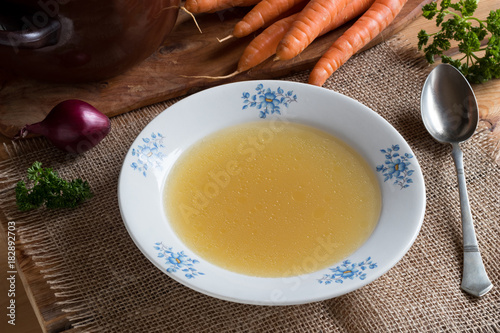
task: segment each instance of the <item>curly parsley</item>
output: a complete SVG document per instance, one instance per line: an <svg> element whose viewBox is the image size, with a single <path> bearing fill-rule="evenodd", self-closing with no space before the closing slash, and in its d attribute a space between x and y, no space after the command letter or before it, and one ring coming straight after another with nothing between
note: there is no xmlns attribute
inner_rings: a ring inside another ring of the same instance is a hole
<svg viewBox="0 0 500 333"><path fill-rule="evenodd" d="M93 196L88 182L80 179L76 179L69 182L60 178L59 175L50 168L42 168L41 162L35 162L27 171L27 177L33 184L33 188L27 189L25 181L18 181L16 188L16 201L18 209L22 211L28 211L39 207L44 204L48 209L63 208L72 208Z"/></svg>
<svg viewBox="0 0 500 333"><path fill-rule="evenodd" d="M437 3L433 2L423 6L423 16L431 21L435 17L436 25L442 29L437 32L429 34L422 29L418 34L418 49L422 50L425 45L424 52L427 61L432 64L435 56L440 56L443 63L448 63L460 70L470 83L480 83L495 78L500 78L500 9L490 11L489 15L484 21L473 16L478 4L476 0L461 0L457 3L451 3L451 0L442 0L439 10ZM451 48L451 40L457 41L459 50L464 56L459 59L454 59L442 53ZM484 50L484 55L477 55ZM427 45L431 37L433 41Z"/></svg>

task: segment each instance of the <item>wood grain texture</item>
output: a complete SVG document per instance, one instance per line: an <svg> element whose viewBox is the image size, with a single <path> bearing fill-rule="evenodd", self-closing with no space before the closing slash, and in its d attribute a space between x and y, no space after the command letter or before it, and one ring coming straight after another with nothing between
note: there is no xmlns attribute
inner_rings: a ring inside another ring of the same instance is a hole
<svg viewBox="0 0 500 333"><path fill-rule="evenodd" d="M67 318L69 314L62 311L63 306L56 304L57 299L47 282L41 273L41 268L32 261L31 256L26 254L20 242L16 240L16 266L17 270L16 279L16 294L13 298L16 302L16 326L7 325L7 319L1 322L7 326L1 332L24 332L28 333L41 332L56 332L63 331L70 328L71 324ZM0 231L2 235L0 243L3 258L7 258L7 243L5 238L6 232L6 218L1 214ZM8 301L7 292L2 293L2 307L5 300ZM2 275L6 279L7 269L4 269ZM30 309L30 303L37 305ZM45 269L50 268L45 265ZM44 290L44 292L39 292L39 290Z"/></svg>
<svg viewBox="0 0 500 333"><path fill-rule="evenodd" d="M15 297L11 298L15 300L16 310L16 317L15 326L8 323L9 317L5 317L6 311L4 311L4 317L0 322L0 332L31 333L38 333L42 332L39 322L30 304L31 299L27 294L26 285L22 281L23 279L19 276L24 274L18 265L17 269L15 291ZM6 309L10 301L8 294L10 288L9 284L3 282L12 274L6 273L13 270L8 268L7 255L7 249L8 247L6 235L0 224L0 253L2 260L0 260L0 268L1 272L0 277L2 281L0 285L0 303L2 309Z"/></svg>
<svg viewBox="0 0 500 333"><path fill-rule="evenodd" d="M319 38L298 56L288 61L275 61L269 60L249 71L228 79L219 79L193 78L200 75L213 76L227 75L235 71L240 56L253 36L238 39L234 38L222 43L216 39L230 34L236 22L245 14L246 10L241 8L227 10L212 14L197 15L198 22L204 33L200 34L191 18L186 14L181 14L174 30L163 45L154 54L139 65L119 76L104 82L77 84L51 84L4 76L0 86L0 133L8 137L13 137L23 125L41 121L57 102L72 98L80 99L88 102L110 117L150 104L191 93L219 84L245 80L274 78L311 68L318 59L328 48L352 23L347 24ZM392 24L388 27L364 49L371 47L392 36L421 14L421 6L432 0L409 0Z"/></svg>

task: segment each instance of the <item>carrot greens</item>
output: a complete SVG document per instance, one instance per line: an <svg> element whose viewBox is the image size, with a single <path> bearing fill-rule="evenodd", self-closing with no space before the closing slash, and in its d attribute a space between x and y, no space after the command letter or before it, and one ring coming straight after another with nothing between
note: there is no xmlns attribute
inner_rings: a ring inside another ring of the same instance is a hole
<svg viewBox="0 0 500 333"><path fill-rule="evenodd" d="M487 18L483 20L473 16L477 6L477 0L461 0L457 3L451 3L451 0L443 0L438 8L437 2L433 2L423 6L423 16L430 20L435 19L437 26L442 28L433 34L422 30L418 34L418 48L424 51L426 59L430 64L434 63L436 55L440 57L443 63L448 63L459 69L470 83L480 83L495 78L500 78L500 9L491 10ZM454 59L443 53L450 49L452 40L458 42L458 50L464 55L460 58Z"/></svg>

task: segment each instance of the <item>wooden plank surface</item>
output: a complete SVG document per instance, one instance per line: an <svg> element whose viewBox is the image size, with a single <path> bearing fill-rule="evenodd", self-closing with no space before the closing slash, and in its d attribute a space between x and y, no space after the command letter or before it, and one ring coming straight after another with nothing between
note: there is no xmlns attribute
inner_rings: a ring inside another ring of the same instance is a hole
<svg viewBox="0 0 500 333"><path fill-rule="evenodd" d="M240 39L233 38L220 44L217 39L230 35L236 22L243 17L246 10L240 8L227 10L212 14L197 15L198 22L203 32L201 35L191 18L182 12L174 30L157 52L139 65L119 76L104 82L77 84L51 84L32 81L24 79L3 77L0 87L0 134L12 138L22 126L42 120L52 107L62 100L73 98L85 100L110 117L147 105L224 83L253 79L275 78L310 68L327 49L338 36L346 30L351 23L344 26L319 38L298 56L288 61L275 61L271 59L251 70L229 79L220 79L192 78L199 75L217 76L226 75L235 71L239 57L253 36ZM409 0L392 24L367 47L375 45L397 33L422 13L420 7L432 0Z"/></svg>
<svg viewBox="0 0 500 333"><path fill-rule="evenodd" d="M5 326L0 332L30 333L35 332L57 332L64 331L71 328L71 324L67 317L69 314L63 311L64 305L56 305L57 299L44 277L40 272L40 267L34 264L30 256L26 254L19 242L16 243L16 262L17 266L16 283L16 294L14 298L16 302L16 323L15 327L8 324L3 320L0 327ZM2 248L0 252L5 259L7 256L5 249L6 248L4 224L2 223L0 230L2 234L0 245ZM2 298L0 302L3 306L4 301L3 297L8 293L2 293ZM36 305L31 309L30 304Z"/></svg>
<svg viewBox="0 0 500 333"><path fill-rule="evenodd" d="M0 322L0 332L31 333L40 333L42 330L38 322L37 316L31 306L32 300L30 300L24 287L21 275L23 276L21 267L18 266L16 270L19 273L16 275L15 292L15 297L8 297L9 291L11 288L10 284L4 283L0 284L0 303L2 309L6 309L10 303L10 299L14 299L16 308L16 316L15 327L8 323L9 317L5 316L6 311L4 311L4 317ZM6 273L7 272L12 271L8 265L7 259L7 249L6 234L3 230L2 226L0 224L0 254L2 258L0 261L0 268L2 281L6 281L6 278L11 275Z"/></svg>
<svg viewBox="0 0 500 333"><path fill-rule="evenodd" d="M22 318L24 326L15 328L4 326L5 320L0 325L0 332L33 333L46 332L73 332L68 327L68 319L61 315L61 311L54 304L54 293L44 281L39 268L34 263L29 256L26 256L20 245L17 250L18 256L18 271L21 276L26 288L26 292L18 279L16 298L18 318ZM493 80L487 83L473 86L478 101L480 114L483 121L496 123L500 122L500 80ZM416 45L416 35L420 29L435 31L435 27L433 23L420 17L405 27L397 36L407 40L410 45ZM477 13L477 17L486 18L488 10L500 7L500 0L481 0ZM7 247L4 237L0 237L0 258L7 258ZM3 295L0 299L0 307L5 308L9 299ZM8 159L8 155L0 145L0 160ZM500 134L500 126L491 126L491 132ZM9 139L0 135L0 143L8 143ZM32 100L28 100L22 106L28 109ZM7 221L0 216L0 221L4 227ZM38 119L43 116L43 113L35 115L33 119ZM0 277L4 279L6 270L2 270ZM39 316L39 320L43 328L41 328L36 318L35 313Z"/></svg>

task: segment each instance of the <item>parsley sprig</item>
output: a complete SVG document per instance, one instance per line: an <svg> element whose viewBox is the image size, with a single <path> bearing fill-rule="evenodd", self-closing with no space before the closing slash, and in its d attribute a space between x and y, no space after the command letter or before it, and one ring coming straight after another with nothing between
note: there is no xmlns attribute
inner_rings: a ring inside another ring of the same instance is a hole
<svg viewBox="0 0 500 333"><path fill-rule="evenodd" d="M491 10L485 21L472 16L477 8L477 0L461 0L457 3L451 3L451 0L442 0L439 9L436 1L423 6L423 16L431 21L435 16L436 26L441 28L438 32L429 34L422 29L418 34L418 49L421 50L426 45L424 49L425 57L430 64L434 63L435 56L440 56L443 63L448 63L460 70L471 83L479 83L487 81L493 78L500 78L500 9ZM451 40L457 41L459 50L464 55L459 59L454 59L442 53L451 48ZM484 55L477 54L484 51ZM432 37L431 43L427 44Z"/></svg>
<svg viewBox="0 0 500 333"><path fill-rule="evenodd" d="M16 200L19 211L27 211L40 207L44 204L48 209L63 208L71 208L75 207L87 199L91 198L93 195L90 189L88 182L80 179L76 179L69 182L61 179L57 173L50 168L43 168L41 162L36 162L27 170L27 177L33 184L32 188L28 189L24 181L18 181L16 188Z"/></svg>

